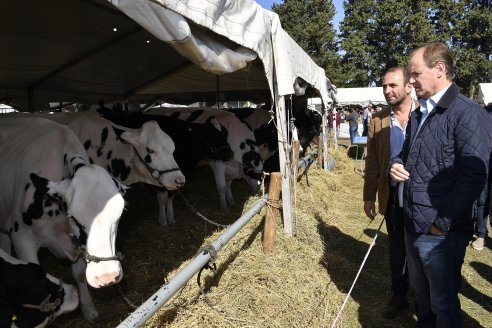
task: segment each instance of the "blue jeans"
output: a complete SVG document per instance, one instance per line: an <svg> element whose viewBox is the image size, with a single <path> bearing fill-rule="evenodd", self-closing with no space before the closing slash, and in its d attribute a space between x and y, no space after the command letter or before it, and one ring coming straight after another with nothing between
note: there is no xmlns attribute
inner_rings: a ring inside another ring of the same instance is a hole
<svg viewBox="0 0 492 328"><path fill-rule="evenodd" d="M488 186L486 186L479 197L475 203L473 207L473 217L475 221L475 234L479 237L486 238L488 234L487 224L487 220L489 212L489 200L490 194L488 194Z"/></svg>
<svg viewBox="0 0 492 328"><path fill-rule="evenodd" d="M389 242L391 278L391 286L393 294L393 299L397 302L404 302L407 298L407 293L409 286L408 269L406 265L406 259L404 235L404 230L403 209L398 206L398 197L395 198L396 191L396 187L390 187L387 207L385 215L385 219Z"/></svg>
<svg viewBox="0 0 492 328"><path fill-rule="evenodd" d="M471 238L472 231L451 231L445 236L439 236L431 234L416 234L405 231L405 241L410 281L411 285L415 292L417 308L418 327L430 327L447 328L462 327L462 316L458 292L461 286L461 269L464 259L467 245Z"/></svg>
<svg viewBox="0 0 492 328"><path fill-rule="evenodd" d="M356 126L349 126L349 131L350 135L351 143L353 143L355 136L356 136L358 127Z"/></svg>

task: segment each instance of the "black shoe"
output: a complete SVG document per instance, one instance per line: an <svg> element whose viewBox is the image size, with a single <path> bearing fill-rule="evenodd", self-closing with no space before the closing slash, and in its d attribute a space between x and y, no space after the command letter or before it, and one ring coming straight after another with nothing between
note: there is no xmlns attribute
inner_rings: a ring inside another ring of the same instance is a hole
<svg viewBox="0 0 492 328"><path fill-rule="evenodd" d="M392 298L384 310L382 314L384 318L390 319L394 319L398 316L400 311L405 309L409 307L409 303L405 300L396 300Z"/></svg>

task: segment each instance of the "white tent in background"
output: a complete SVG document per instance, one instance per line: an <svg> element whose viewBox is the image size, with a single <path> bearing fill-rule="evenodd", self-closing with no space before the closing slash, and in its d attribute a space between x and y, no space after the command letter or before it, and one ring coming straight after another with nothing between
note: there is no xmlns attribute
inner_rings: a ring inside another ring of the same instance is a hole
<svg viewBox="0 0 492 328"><path fill-rule="evenodd" d="M0 104L0 114L8 113L12 112L16 112L16 110L10 106L5 104Z"/></svg>
<svg viewBox="0 0 492 328"><path fill-rule="evenodd" d="M479 83L478 93L477 98L477 102L482 105L487 105L492 102L492 83Z"/></svg>
<svg viewBox="0 0 492 328"><path fill-rule="evenodd" d="M357 105L362 106L366 106L370 100L375 105L382 104L387 104L384 96L382 87L368 87L366 88L337 88L337 92L336 96L338 101L338 106Z"/></svg>

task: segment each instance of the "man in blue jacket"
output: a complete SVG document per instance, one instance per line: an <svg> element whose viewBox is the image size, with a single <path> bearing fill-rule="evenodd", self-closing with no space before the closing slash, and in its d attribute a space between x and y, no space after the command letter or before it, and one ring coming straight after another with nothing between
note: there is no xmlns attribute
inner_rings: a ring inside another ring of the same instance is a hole
<svg viewBox="0 0 492 328"><path fill-rule="evenodd" d="M415 292L419 327L435 327L450 328L462 326L462 317L458 293L461 283L461 269L467 247L473 233L472 206L483 189L486 182L492 142L492 122L486 112L477 104L462 95L453 80L455 71L453 57L446 45L441 43L432 43L413 51L409 58L410 81L420 99L420 108L412 112L402 153L390 163L390 177L399 183L399 201L403 204L405 227L405 244L411 285Z"/></svg>

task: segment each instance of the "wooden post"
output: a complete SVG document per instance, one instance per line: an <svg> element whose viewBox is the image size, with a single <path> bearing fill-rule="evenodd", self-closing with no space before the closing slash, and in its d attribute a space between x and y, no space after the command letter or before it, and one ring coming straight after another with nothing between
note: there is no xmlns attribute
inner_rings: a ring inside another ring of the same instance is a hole
<svg viewBox="0 0 492 328"><path fill-rule="evenodd" d="M277 124L277 130L278 146L280 166L280 171L282 174L282 207L284 227L284 232L289 237L293 235L293 217L294 213L291 204L291 173L289 159L290 150L288 148L286 115L285 96L279 96L275 98L277 106L275 111Z"/></svg>
<svg viewBox="0 0 492 328"><path fill-rule="evenodd" d="M282 179L282 174L278 172L272 172L270 179L269 191L268 193L269 197L268 202L266 207L267 211L265 221L263 237L263 249L264 253L270 253L274 245L276 224L279 211L279 201Z"/></svg>
<svg viewBox="0 0 492 328"><path fill-rule="evenodd" d="M319 135L318 138L318 148L317 161L319 166L322 167L323 167L323 139L322 135Z"/></svg>

